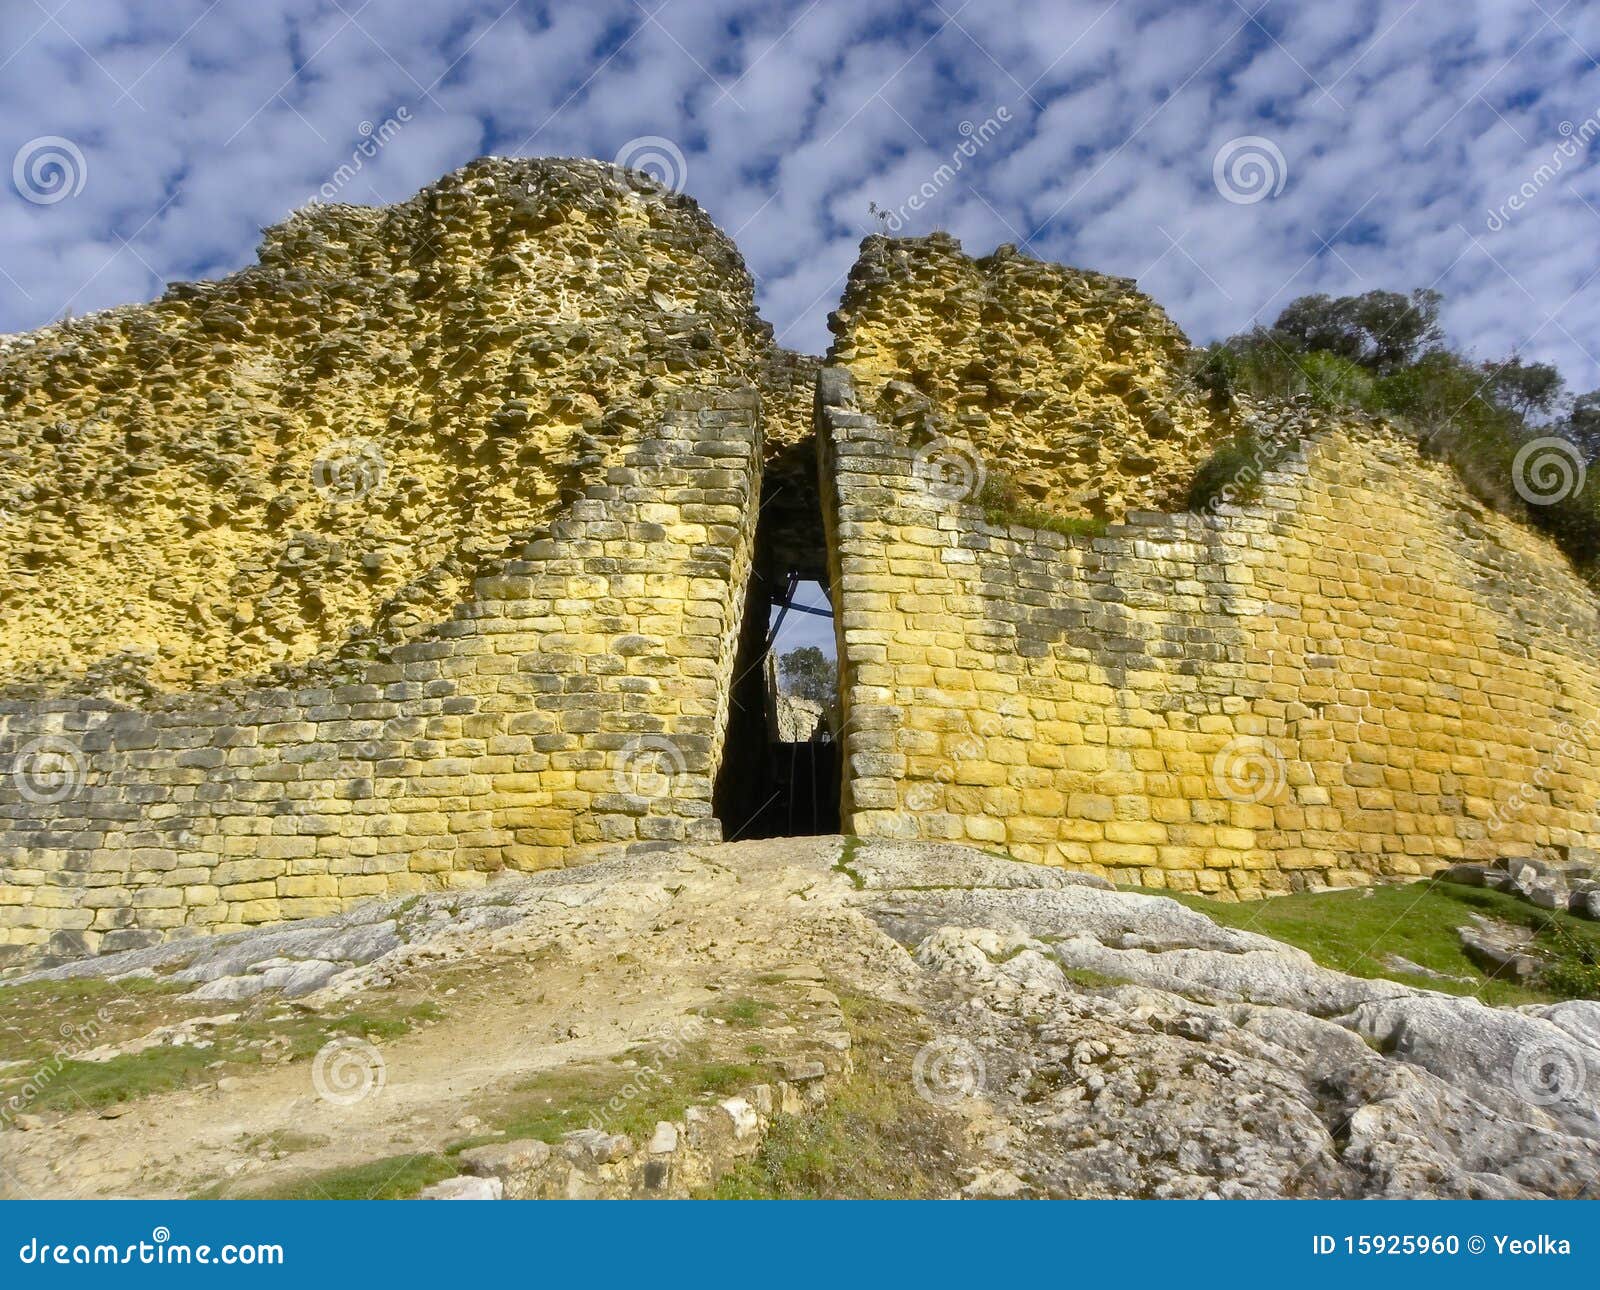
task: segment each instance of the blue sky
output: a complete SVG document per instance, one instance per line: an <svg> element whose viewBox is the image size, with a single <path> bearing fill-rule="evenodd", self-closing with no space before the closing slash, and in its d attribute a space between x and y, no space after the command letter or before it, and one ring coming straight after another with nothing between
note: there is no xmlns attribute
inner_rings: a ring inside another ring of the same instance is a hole
<svg viewBox="0 0 1600 1290"><path fill-rule="evenodd" d="M251 262L260 230L331 184L339 201L392 202L479 154L641 156L693 194L738 241L759 283L762 309L788 345L819 352L827 343L825 321L877 202L913 233L948 229L976 254L1011 241L1041 257L1135 277L1200 341L1273 317L1295 295L1432 285L1445 293L1450 336L1481 358L1512 351L1558 363L1577 390L1600 387L1600 70L1600 5L1554 0L1040 0L759 4L701 0L588 0L564 5L498 0L7 0L0 4L0 332L159 294L164 281L222 274ZM347 182L333 180L371 134L390 136Z"/></svg>

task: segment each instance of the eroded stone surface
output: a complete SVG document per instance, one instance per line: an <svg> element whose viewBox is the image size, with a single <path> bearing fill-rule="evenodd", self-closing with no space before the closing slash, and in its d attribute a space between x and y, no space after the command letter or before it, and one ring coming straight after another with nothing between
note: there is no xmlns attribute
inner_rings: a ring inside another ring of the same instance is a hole
<svg viewBox="0 0 1600 1290"><path fill-rule="evenodd" d="M542 531L576 486L601 476L628 425L658 417L671 390L756 385L771 348L738 253L689 198L645 190L620 169L595 162L483 159L391 207L311 206L266 232L256 266L219 282L173 285L158 303L117 308L10 339L0 351L0 506L9 516L0 561L6 620L0 627L0 680L177 689L306 662L343 644L349 635L390 645L448 617L485 558L511 554Z"/></svg>

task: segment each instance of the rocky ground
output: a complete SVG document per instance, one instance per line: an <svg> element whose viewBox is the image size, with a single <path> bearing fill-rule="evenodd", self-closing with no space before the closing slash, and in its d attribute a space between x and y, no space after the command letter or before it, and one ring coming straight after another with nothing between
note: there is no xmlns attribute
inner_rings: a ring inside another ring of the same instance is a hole
<svg viewBox="0 0 1600 1290"><path fill-rule="evenodd" d="M1166 898L1110 890L1093 879L949 846L810 838L686 848L502 881L481 891L375 902L337 918L108 956L0 985L0 1187L16 1196L399 1195L780 1194L833 1190L1009 1196L1572 1196L1593 1194L1600 1168L1600 1003L1580 1001L1510 1009L1322 969L1300 950L1214 922ZM808 1119L833 1126L794 1151ZM830 1175L828 1144L855 1163Z"/></svg>

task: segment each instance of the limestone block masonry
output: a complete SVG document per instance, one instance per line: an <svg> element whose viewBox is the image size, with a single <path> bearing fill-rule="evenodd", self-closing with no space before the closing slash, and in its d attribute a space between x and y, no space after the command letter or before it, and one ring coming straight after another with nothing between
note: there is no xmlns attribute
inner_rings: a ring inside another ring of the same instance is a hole
<svg viewBox="0 0 1600 1290"><path fill-rule="evenodd" d="M1263 482L1261 503L1209 517L1136 511L1095 538L986 523L982 508L923 486L910 437L863 412L844 368L823 370L817 413L840 658L846 766L842 827L867 837L962 841L1149 886L1238 896L1431 872L1454 859L1564 851L1595 837L1600 796L1600 677L1595 599L1544 539L1473 503L1441 464L1424 461L1414 444L1374 421L1330 422Z"/></svg>
<svg viewBox="0 0 1600 1290"><path fill-rule="evenodd" d="M497 870L553 867L598 844L719 840L711 800L758 510L761 456L760 397L753 389L679 392L658 426L642 428L544 536L477 585L452 618L394 652L392 662L353 665L346 680L306 687L166 695L139 710L96 698L51 698L0 703L0 763L17 769L0 780L0 953L111 951L178 935L332 913L366 897L481 884Z"/></svg>
<svg viewBox="0 0 1600 1290"><path fill-rule="evenodd" d="M865 239L822 360L778 348L737 250L690 198L604 163L482 158L388 209L318 207L268 232L256 267L0 343L0 962L91 953L339 911L368 897L483 885L495 874L581 862L598 851L718 840L718 771L764 755L749 721L729 721L740 646L760 644L769 589L828 568L840 656L843 830L870 837L961 841L1130 883L1244 897L1512 857L1560 863L1600 841L1600 602L1549 541L1483 505L1400 430L1375 419L1263 404L1249 413L1292 448L1263 475L1257 502L1169 514L1232 425L1194 387L1183 333L1131 282L1032 261L1009 247L972 261L952 238ZM995 486L963 498L926 475L936 447ZM1080 536L990 521L1043 515Z"/></svg>

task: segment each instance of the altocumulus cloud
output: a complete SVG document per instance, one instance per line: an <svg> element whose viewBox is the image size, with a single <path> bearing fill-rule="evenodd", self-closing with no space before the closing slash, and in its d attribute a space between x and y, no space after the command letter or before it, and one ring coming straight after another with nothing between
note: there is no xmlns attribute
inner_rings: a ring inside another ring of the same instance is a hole
<svg viewBox="0 0 1600 1290"><path fill-rule="evenodd" d="M828 0L766 4L720 0L438 0L7 0L0 20L0 331L157 295L168 280L217 275L249 263L261 228L318 195L356 203L393 202L478 154L615 156L645 136L671 142L686 187L738 241L759 281L763 309L788 344L816 351L859 239L879 226L874 204L911 233L948 229L978 253L1010 241L1039 256L1138 278L1200 340L1270 318L1295 295L1432 285L1446 293L1452 338L1484 358L1511 352L1557 362L1578 389L1600 385L1600 292L1592 290L1600 212L1600 7L1573 0L1357 0L1340 6L1296 0Z"/></svg>

